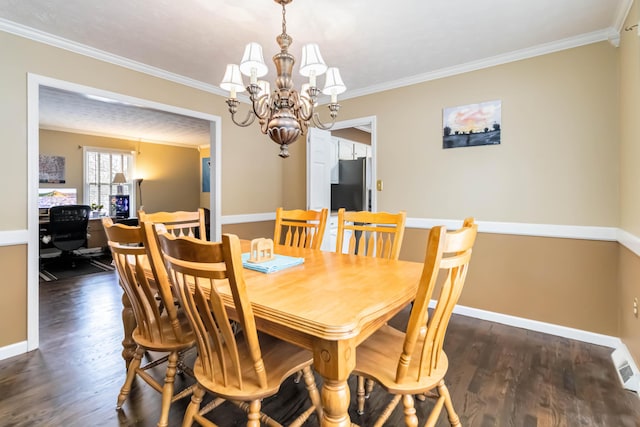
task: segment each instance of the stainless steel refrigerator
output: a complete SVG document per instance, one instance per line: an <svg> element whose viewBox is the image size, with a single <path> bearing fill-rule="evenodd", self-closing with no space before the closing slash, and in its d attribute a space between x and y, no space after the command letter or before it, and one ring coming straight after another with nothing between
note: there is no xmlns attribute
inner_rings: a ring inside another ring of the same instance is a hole
<svg viewBox="0 0 640 427"><path fill-rule="evenodd" d="M340 207L350 211L370 210L369 201L369 189L367 183L367 158L359 158L355 160L339 160L339 184L331 184L331 211L337 211Z"/></svg>

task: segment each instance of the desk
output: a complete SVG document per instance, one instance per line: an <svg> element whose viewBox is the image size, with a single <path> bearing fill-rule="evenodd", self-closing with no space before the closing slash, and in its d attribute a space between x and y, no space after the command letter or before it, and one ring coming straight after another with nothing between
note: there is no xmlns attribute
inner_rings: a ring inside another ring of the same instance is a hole
<svg viewBox="0 0 640 427"><path fill-rule="evenodd" d="M274 273L266 274L244 269L244 275L258 329L277 337L313 351L315 369L324 379L321 392L324 412L321 426L342 427L350 426L348 411L350 396L347 380L355 365L357 346L414 299L423 265L415 262L395 261L280 246L276 246L275 253L306 258L304 264ZM248 244L242 250L248 251Z"/></svg>

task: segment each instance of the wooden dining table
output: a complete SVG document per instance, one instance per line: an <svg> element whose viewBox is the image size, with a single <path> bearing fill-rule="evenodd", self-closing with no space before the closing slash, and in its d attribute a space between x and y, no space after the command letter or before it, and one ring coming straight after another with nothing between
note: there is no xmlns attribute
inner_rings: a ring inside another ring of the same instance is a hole
<svg viewBox="0 0 640 427"><path fill-rule="evenodd" d="M243 269L247 290L258 329L276 337L312 351L315 369L323 379L321 390L323 413L320 425L324 427L346 427L352 425L347 411L350 403L350 393L347 381L355 366L357 346L412 301L415 296L423 264L413 262L334 253L317 250L276 245L274 249L275 254L303 258L302 264L271 273L264 273L248 269ZM233 301L229 289L218 289L228 303L230 318L234 317ZM250 241L242 241L243 252L249 252ZM125 347L123 354L131 352ZM123 344L129 341L126 336Z"/></svg>
<svg viewBox="0 0 640 427"><path fill-rule="evenodd" d="M321 427L344 427L352 425L348 413L350 395L347 380L355 366L357 346L414 299L423 265L415 262L391 260L275 245L275 254L304 258L303 264L272 273L265 273L244 269L244 275L258 329L284 340L311 350L314 358L314 368L323 378L321 393L323 412ZM249 242L243 242L243 250L249 248Z"/></svg>

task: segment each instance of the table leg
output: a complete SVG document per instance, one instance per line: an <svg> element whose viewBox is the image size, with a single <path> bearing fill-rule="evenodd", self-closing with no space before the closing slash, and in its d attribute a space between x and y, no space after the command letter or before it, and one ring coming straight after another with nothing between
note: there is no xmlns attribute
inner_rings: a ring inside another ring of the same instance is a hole
<svg viewBox="0 0 640 427"><path fill-rule="evenodd" d="M343 341L339 342L318 342L314 347L314 368L324 378L321 393L321 399L323 407L323 415L320 425L324 427L350 427L351 423L348 412L350 400L350 393L347 380L355 365L355 345L350 341Z"/></svg>
<svg viewBox="0 0 640 427"><path fill-rule="evenodd" d="M124 338L122 342L123 350L121 355L125 361L127 369L134 356L137 345L133 340L132 335L136 326L136 322L131 303L127 295L123 291L122 300L123 307L122 312L122 317L124 333Z"/></svg>

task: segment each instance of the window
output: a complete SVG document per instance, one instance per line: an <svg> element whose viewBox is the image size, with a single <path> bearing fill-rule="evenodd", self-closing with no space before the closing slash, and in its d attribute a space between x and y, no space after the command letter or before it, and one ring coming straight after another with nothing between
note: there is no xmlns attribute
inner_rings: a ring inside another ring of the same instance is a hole
<svg viewBox="0 0 640 427"><path fill-rule="evenodd" d="M88 147L84 147L84 203L90 205L92 204L103 205L105 210L110 206L109 201L109 196L117 194L118 186L122 185L122 194L130 194L132 206L133 205L135 196L133 190L134 156L131 151L118 150ZM112 184L113 178L119 172L123 173L128 181L123 184Z"/></svg>

